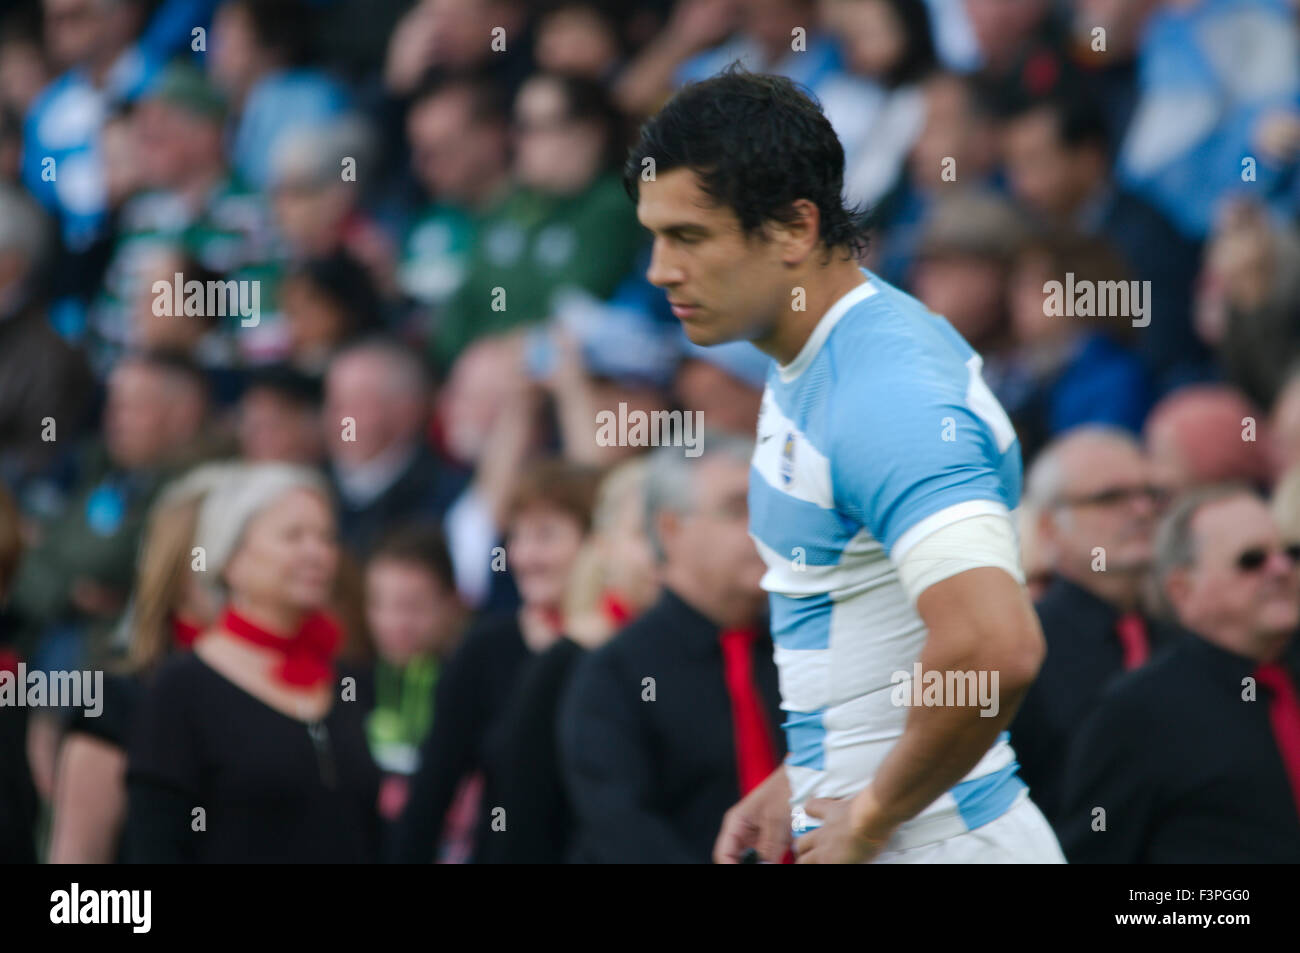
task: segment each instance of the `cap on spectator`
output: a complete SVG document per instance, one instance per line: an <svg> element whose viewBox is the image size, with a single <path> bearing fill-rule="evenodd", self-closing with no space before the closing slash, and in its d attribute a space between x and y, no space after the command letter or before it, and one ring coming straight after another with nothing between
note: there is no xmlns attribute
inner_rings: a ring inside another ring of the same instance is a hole
<svg viewBox="0 0 1300 953"><path fill-rule="evenodd" d="M707 347L692 343L683 333L683 358L703 361L723 371L754 390L764 390L771 358L747 341L733 341Z"/></svg>
<svg viewBox="0 0 1300 953"><path fill-rule="evenodd" d="M576 288L564 288L555 295L552 303L560 325L575 337L581 346L584 366L589 374L631 385L640 384L664 390L669 386L681 356L677 328L660 324L636 309L618 306L603 302Z"/></svg>
<svg viewBox="0 0 1300 953"><path fill-rule="evenodd" d="M209 82L201 71L185 63L175 63L168 66L159 76L146 95L145 99L162 101L192 114L220 121L225 118L227 107L225 99L219 90Z"/></svg>
<svg viewBox="0 0 1300 953"><path fill-rule="evenodd" d="M925 225L918 252L920 257L966 256L1010 261L1027 237L1027 227L1021 215L1011 203L993 194L977 190L968 190L941 197L936 203Z"/></svg>

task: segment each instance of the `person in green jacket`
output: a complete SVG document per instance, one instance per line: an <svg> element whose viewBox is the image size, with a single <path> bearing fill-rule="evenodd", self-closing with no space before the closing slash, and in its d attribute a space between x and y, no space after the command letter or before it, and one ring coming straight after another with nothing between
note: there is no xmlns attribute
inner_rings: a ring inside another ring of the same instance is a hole
<svg viewBox="0 0 1300 953"><path fill-rule="evenodd" d="M530 78L521 89L515 103L516 152L514 169L515 189L478 220L463 283L437 315L433 346L436 363L445 370L466 346L479 337L545 321L551 317L556 293L572 286L605 299L631 270L645 235L622 188L617 167L623 151L622 120L600 85L580 78L541 73Z"/></svg>

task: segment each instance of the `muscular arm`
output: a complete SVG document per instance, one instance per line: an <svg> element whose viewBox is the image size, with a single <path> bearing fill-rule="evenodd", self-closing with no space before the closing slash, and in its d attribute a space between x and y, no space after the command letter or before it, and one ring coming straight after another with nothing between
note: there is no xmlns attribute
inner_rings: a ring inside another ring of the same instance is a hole
<svg viewBox="0 0 1300 953"><path fill-rule="evenodd" d="M976 764L1011 721L1045 655L1044 640L1035 613L1022 586L1005 570L980 566L951 576L924 589L916 606L930 632L920 657L923 672L971 671L997 673L997 715L982 718L979 706L913 706L909 711L903 735L885 758L871 784L853 800L854 828L874 839L882 839L960 781Z"/></svg>

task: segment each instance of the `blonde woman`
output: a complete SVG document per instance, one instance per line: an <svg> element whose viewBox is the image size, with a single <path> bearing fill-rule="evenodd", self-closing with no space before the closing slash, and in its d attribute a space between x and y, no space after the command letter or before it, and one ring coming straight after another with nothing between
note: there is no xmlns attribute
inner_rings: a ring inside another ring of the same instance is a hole
<svg viewBox="0 0 1300 953"><path fill-rule="evenodd" d="M173 651L189 650L200 631L216 616L217 607L197 573L193 550L198 509L207 492L234 472L232 464L209 464L197 468L167 488L150 511L142 541L133 598L119 632L125 637L125 660L106 673L100 713L93 718L88 711L76 716L61 749L53 796L53 826L49 858L50 863L107 863L115 861L126 811L125 774L128 742L144 686L159 663Z"/></svg>
<svg viewBox="0 0 1300 953"><path fill-rule="evenodd" d="M325 863L373 861L378 853L378 775L368 752L359 705L339 702L346 696L335 665L344 635L330 611L340 562L337 530L327 486L318 472L299 466L266 463L245 465L232 480L207 493L199 512L197 537L206 555L205 581L220 595L223 609L195 642L193 652L167 658L149 683L128 753L126 855L134 863Z"/></svg>

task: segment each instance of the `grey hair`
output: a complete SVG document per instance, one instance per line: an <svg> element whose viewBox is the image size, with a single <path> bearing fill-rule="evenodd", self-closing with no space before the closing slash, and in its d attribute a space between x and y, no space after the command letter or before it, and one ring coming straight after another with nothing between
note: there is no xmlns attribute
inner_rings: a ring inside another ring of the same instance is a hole
<svg viewBox="0 0 1300 953"><path fill-rule="evenodd" d="M1141 453L1141 445L1131 432L1115 426L1098 424L1086 424L1071 429L1046 445L1037 455L1026 476L1024 497L1027 502L1038 508L1048 508L1060 498L1064 488L1066 474L1063 464L1064 451L1070 446L1082 440L1107 440L1127 446Z"/></svg>
<svg viewBox="0 0 1300 953"><path fill-rule="evenodd" d="M655 449L649 454L645 486L646 532L658 562L663 563L667 557L656 525L661 512L687 513L694 507L696 500L695 478L698 467L707 460L724 459L749 465L754 451L754 441L737 435L720 433L703 442L703 451L698 457L688 458L681 447L666 446Z"/></svg>
<svg viewBox="0 0 1300 953"><path fill-rule="evenodd" d="M1153 574L1157 593L1162 606L1169 614L1173 614L1166 592L1165 585L1170 575L1175 571L1195 564L1198 557L1198 541L1192 527L1196 515L1208 505L1243 496L1261 500L1258 492L1245 483L1227 483L1188 491L1175 499L1157 527L1154 540Z"/></svg>

